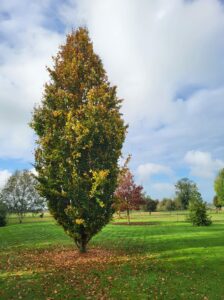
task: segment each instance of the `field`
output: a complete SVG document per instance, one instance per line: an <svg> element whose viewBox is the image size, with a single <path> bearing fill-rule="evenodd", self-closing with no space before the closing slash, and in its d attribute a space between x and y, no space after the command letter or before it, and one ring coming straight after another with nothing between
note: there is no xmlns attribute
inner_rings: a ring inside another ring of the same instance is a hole
<svg viewBox="0 0 224 300"><path fill-rule="evenodd" d="M213 225L209 227L193 227L185 221L185 216L177 213L153 213L151 216L145 213L136 213L131 215L133 221L138 222L143 221L150 222L150 225L130 226L109 224L90 243L89 252L80 256L75 249L73 242L49 216L42 218L27 216L22 224L17 224L17 218L10 218L8 227L0 228L0 299L123 299L204 299L219 300L224 298L224 213L212 214ZM124 219L119 219L115 222L124 222Z"/></svg>

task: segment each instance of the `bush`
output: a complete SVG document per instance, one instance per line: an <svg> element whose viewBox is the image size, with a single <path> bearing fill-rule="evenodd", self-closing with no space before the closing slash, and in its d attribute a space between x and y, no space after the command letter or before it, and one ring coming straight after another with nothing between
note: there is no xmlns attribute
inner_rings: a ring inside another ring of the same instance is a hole
<svg viewBox="0 0 224 300"><path fill-rule="evenodd" d="M0 202L0 227L2 227L6 225L7 221L6 222L7 213L7 209L6 205L2 202Z"/></svg>
<svg viewBox="0 0 224 300"><path fill-rule="evenodd" d="M195 226L208 226L212 224L211 218L208 216L207 211L207 207L205 201L204 203L201 199L197 199L192 201L191 201L189 205L189 213L188 220Z"/></svg>

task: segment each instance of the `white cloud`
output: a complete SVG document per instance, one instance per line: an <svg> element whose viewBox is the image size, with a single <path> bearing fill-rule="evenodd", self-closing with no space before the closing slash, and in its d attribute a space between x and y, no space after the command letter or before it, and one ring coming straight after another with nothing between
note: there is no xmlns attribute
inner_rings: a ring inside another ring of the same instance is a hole
<svg viewBox="0 0 224 300"><path fill-rule="evenodd" d="M7 170L0 170L0 190L3 188L6 183L8 179L12 174Z"/></svg>
<svg viewBox="0 0 224 300"><path fill-rule="evenodd" d="M152 176L158 174L163 174L170 175L172 174L172 170L168 167L163 165L151 163L145 163L147 164L142 164L138 166L137 171L139 178L143 180L148 179Z"/></svg>
<svg viewBox="0 0 224 300"><path fill-rule="evenodd" d="M28 160L32 160L33 134L28 124L31 119L31 111L33 110L34 104L39 102L42 96L43 88L44 83L48 80L48 75L44 66L51 64L51 56L56 53L59 44L63 39L61 35L46 28L42 25L46 19L45 13L51 1L40 1L38 5L26 0L18 2L1 0L0 16L6 12L8 17L1 19L0 37L1 41L0 48L0 88L1 92L0 101L0 140L1 146L0 153L0 157L16 158L20 158Z"/></svg>
<svg viewBox="0 0 224 300"><path fill-rule="evenodd" d="M120 0L97 0L93 2L88 0L75 2L75 7L78 11L76 16L87 23L96 50L103 59L106 68L112 81L118 84L120 95L125 98L124 109L126 117L132 124L139 120L146 119L150 126L157 126L161 120L165 123L171 123L179 112L178 103L173 102L178 90L190 84L204 86L215 87L222 82L220 75L223 71L222 51L224 47L224 43L221 38L223 34L224 26L223 13L218 1L210 0L200 0L189 3L178 0L172 0L168 2L164 0L152 1ZM74 11L69 7L63 12L67 22L74 20Z"/></svg>
<svg viewBox="0 0 224 300"><path fill-rule="evenodd" d="M9 18L1 19L0 38L0 87L1 91L0 102L0 157L19 158L30 160L33 140L32 132L27 125L34 102L40 101L44 83L48 77L44 67L50 63L50 57L56 53L58 46L65 36L48 25L57 14L68 31L78 23L87 25L96 51L102 59L110 81L118 86L119 96L125 99L123 107L124 117L129 123L129 132L125 146L125 153L132 153L134 169L143 164L141 174L160 174L151 166L147 167L147 162L152 161L158 166L169 166L176 171L184 169L189 164L182 159L189 149L199 149L203 152L208 152L218 160L223 160L224 146L223 138L224 116L224 61L223 57L224 49L224 10L220 0L199 0L195 1L173 0L142 1L134 0L67 0L62 3L49 0L29 1L2 0L0 12L9 11ZM206 191L211 194L212 184L211 180ZM49 14L49 8L54 2L55 10Z"/></svg>
<svg viewBox="0 0 224 300"><path fill-rule="evenodd" d="M177 173L177 178L181 168L181 177L187 166L182 158L189 149L200 149L205 152L209 152L218 159L222 159L224 151L223 133L224 123L224 86L223 82L224 70L224 41L223 37L224 29L224 13L223 4L218 0L205 0L189 1L173 0L143 1L131 0L97 0L71 1L69 5L65 5L61 11L66 24L72 24L74 19L74 13L81 24L87 24L95 49L102 59L111 81L118 85L118 90L120 97L125 99L123 109L124 115L130 126L125 148L126 153L132 153L135 166L152 161L159 164L171 166ZM203 193L211 195L213 187L212 181L210 181ZM149 183L146 187L150 190ZM188 176L186 170L184 176Z"/></svg>
<svg viewBox="0 0 224 300"><path fill-rule="evenodd" d="M219 170L224 167L224 161L217 159L213 159L210 153L209 152L195 151L190 151L186 153L185 158L186 163L189 164L191 171L191 175L200 177L205 178L214 178L215 175L218 171Z"/></svg>

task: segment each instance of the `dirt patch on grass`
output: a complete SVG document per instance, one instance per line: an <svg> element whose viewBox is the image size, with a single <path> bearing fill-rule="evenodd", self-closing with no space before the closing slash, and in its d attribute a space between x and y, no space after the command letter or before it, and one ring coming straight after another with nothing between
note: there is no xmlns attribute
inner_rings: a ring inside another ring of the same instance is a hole
<svg viewBox="0 0 224 300"><path fill-rule="evenodd" d="M130 224L127 223L129 222L114 222L110 224L115 225L123 225L134 226L139 225L137 226L141 225L139 226L150 225L158 225L158 223L156 222L130 222Z"/></svg>

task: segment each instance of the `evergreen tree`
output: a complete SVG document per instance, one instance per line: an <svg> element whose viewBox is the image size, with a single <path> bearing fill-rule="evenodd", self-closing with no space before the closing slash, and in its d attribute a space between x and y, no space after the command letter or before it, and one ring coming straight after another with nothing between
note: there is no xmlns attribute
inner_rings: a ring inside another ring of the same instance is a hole
<svg viewBox="0 0 224 300"><path fill-rule="evenodd" d="M201 194L198 191L194 193L194 194L190 201L189 206L189 211L188 220L195 226L208 226L212 223L210 218L207 213L207 207L206 203L202 200Z"/></svg>
<svg viewBox="0 0 224 300"><path fill-rule="evenodd" d="M49 208L52 214L58 222L73 239L81 252L85 252L87 244L92 237L105 225L109 222L113 214L113 195L116 187L117 177L119 171L118 162L125 137L126 127L119 111L121 103L116 94L116 87L109 84L107 76L100 59L94 52L92 43L85 28L80 28L67 36L66 44L60 47L60 50L54 59L54 65L52 69L48 68L51 80L45 87L44 94L41 105L34 110L33 119L31 125L38 137L35 155L35 166L38 173L39 191L48 201Z"/></svg>

